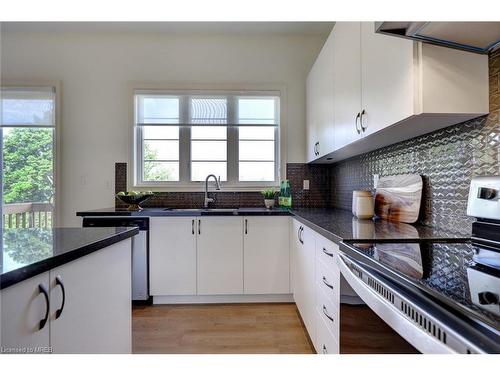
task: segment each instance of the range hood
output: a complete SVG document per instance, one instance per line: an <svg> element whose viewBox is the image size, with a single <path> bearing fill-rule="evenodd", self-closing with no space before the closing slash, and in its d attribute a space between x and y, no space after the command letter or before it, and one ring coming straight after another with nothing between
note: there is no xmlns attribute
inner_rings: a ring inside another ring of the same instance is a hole
<svg viewBox="0 0 500 375"><path fill-rule="evenodd" d="M486 54L500 47L500 22L433 22L376 22L375 27L376 32L399 37L407 38L419 41L482 54Z"/></svg>

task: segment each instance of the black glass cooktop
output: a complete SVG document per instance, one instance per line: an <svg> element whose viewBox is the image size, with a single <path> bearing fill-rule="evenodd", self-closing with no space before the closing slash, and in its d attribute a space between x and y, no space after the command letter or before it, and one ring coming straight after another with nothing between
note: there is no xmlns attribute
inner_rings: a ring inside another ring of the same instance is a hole
<svg viewBox="0 0 500 375"><path fill-rule="evenodd" d="M396 276L413 285L469 317L484 323L495 330L500 330L500 305L494 301L500 294L500 271L489 267L485 267L474 262L473 257L476 248L470 243L409 243L389 244L385 243L367 244L351 244L346 246L356 253L358 259L362 259L369 265L375 265L387 275Z"/></svg>

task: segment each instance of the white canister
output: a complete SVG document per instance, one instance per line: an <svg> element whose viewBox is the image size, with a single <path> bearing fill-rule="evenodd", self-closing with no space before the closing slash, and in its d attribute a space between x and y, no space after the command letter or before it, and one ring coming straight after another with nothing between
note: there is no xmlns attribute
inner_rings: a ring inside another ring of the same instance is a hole
<svg viewBox="0 0 500 375"><path fill-rule="evenodd" d="M369 219L373 218L374 214L374 203L372 193L369 191L355 190L353 192L352 211L353 215L360 219Z"/></svg>

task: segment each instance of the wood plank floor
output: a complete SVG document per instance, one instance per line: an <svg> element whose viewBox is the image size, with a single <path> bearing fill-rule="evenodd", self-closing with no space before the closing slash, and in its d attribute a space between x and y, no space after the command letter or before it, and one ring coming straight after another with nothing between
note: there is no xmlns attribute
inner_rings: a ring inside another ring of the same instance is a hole
<svg viewBox="0 0 500 375"><path fill-rule="evenodd" d="M133 343L133 353L189 353L193 354L210 353L237 353L241 354L254 353L313 353L307 334L294 304L224 304L220 305L174 305L134 306L133 311L132 331Z"/></svg>

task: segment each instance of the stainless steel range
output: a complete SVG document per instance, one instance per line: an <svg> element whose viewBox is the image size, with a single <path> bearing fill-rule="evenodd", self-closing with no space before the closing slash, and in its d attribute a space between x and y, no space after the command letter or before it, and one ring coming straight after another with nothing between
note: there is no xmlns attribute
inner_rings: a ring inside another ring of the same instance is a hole
<svg viewBox="0 0 500 375"><path fill-rule="evenodd" d="M339 266L346 281L372 310L418 351L425 353L500 353L500 176L474 178L471 183L469 195L467 214L474 217L471 240L460 242L449 240L408 243L345 243L340 246Z"/></svg>

